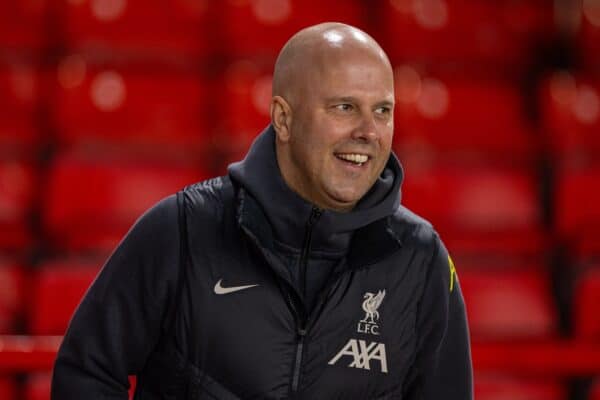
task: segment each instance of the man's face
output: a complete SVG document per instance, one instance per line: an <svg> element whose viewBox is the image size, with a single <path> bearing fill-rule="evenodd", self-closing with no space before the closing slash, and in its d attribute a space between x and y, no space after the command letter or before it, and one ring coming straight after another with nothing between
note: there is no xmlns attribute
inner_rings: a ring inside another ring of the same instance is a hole
<svg viewBox="0 0 600 400"><path fill-rule="evenodd" d="M293 188L309 200L321 207L343 211L351 209L368 191L382 172L390 153L393 131L393 108L394 104L393 75L389 64L371 54L356 52L338 57L331 56L316 65L314 71L307 73L308 77L293 107L289 148L291 163L287 176Z"/></svg>

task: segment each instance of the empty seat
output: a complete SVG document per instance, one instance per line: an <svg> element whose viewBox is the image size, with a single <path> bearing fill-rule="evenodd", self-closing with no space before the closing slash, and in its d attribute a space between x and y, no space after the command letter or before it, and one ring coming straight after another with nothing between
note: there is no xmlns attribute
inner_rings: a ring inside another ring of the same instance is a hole
<svg viewBox="0 0 600 400"><path fill-rule="evenodd" d="M598 264L579 272L574 293L574 313L573 311L575 332L579 338L595 340L600 342L600 316L598 312L598 306L600 303L600 264Z"/></svg>
<svg viewBox="0 0 600 400"><path fill-rule="evenodd" d="M599 239L600 235L597 231L600 221L600 180L600 167L596 166L588 168L562 168L557 173L555 182L554 205L554 218L557 231L563 238L574 241Z"/></svg>
<svg viewBox="0 0 600 400"><path fill-rule="evenodd" d="M202 80L193 75L141 72L132 72L116 69L94 69L78 56L71 56L62 60L57 69L55 108L60 143L65 146L94 147L108 146L118 150L126 150L132 153L150 153L153 157L168 156L179 158L185 155L201 157L200 151L210 145L206 133L206 122L209 116L206 107L207 91Z"/></svg>
<svg viewBox="0 0 600 400"><path fill-rule="evenodd" d="M11 50L17 53L27 49L30 50L38 50L44 45L44 40L47 36L45 33L45 19L48 8L49 1L45 0L24 0L22 1L4 1L0 2L0 48Z"/></svg>
<svg viewBox="0 0 600 400"><path fill-rule="evenodd" d="M557 71L548 77L543 84L540 93L540 107L542 114L544 130L550 148L558 160L568 161L572 164L577 164L584 160L597 160L600 156L600 138L597 133L600 128L600 79L597 77L574 75L566 71Z"/></svg>
<svg viewBox="0 0 600 400"><path fill-rule="evenodd" d="M260 55L275 56L287 40L300 29L318 23L330 21L342 22L364 28L363 10L360 2L355 0L345 1L341 8L339 4L324 2L317 0L254 0L244 1L228 0L219 3L219 12L225 22L221 26L223 30L223 44L225 52L234 57Z"/></svg>
<svg viewBox="0 0 600 400"><path fill-rule="evenodd" d="M17 321L20 317L21 313L24 309L23 305L25 290L25 272L22 266L7 260L0 260L0 334L5 334L16 333Z"/></svg>
<svg viewBox="0 0 600 400"><path fill-rule="evenodd" d="M526 115L523 95L516 86L502 80L470 79L455 77L434 77L425 75L417 69L408 65L400 65L395 68L396 95L394 147L401 157L420 157L437 161L449 159L461 163L473 161L489 163L496 161L511 164L518 162L527 163L539 153L538 137Z"/></svg>
<svg viewBox="0 0 600 400"><path fill-rule="evenodd" d="M17 389L14 380L9 377L4 376L0 376L0 399L13 400L17 398Z"/></svg>
<svg viewBox="0 0 600 400"><path fill-rule="evenodd" d="M490 167L470 168L448 167L427 167L421 168L417 165L407 165L405 180L402 187L403 204L418 214L432 222L436 228L445 233L473 234L482 239L487 234L495 235L497 241L503 235L517 236L522 240L533 240L535 235L541 228L541 213L535 175L526 169L514 168L494 168Z"/></svg>
<svg viewBox="0 0 600 400"><path fill-rule="evenodd" d="M47 262L40 266L32 279L30 308L28 318L28 326L30 334L43 335L60 335L64 334L73 313L87 289L94 279L101 267L100 263L82 262L56 261L58 262Z"/></svg>
<svg viewBox="0 0 600 400"><path fill-rule="evenodd" d="M75 51L88 51L114 58L118 56L130 56L136 60L149 57L171 58L175 56L184 57L205 55L211 42L210 35L212 25L208 16L209 1L174 0L169 2L158 0L121 0L113 1L85 0L64 2L65 24L62 28L68 46Z"/></svg>
<svg viewBox="0 0 600 400"><path fill-rule="evenodd" d="M18 250L30 243L31 237L31 233L29 227L29 219L36 193L36 173L32 165L18 160L0 160L0 249Z"/></svg>
<svg viewBox="0 0 600 400"><path fill-rule="evenodd" d="M230 64L225 68L221 77L219 90L215 94L215 101L217 105L217 123L212 140L222 157L220 161L220 171L224 171L226 165L230 162L242 159L254 138L270 123L270 106L272 82L272 60L267 63L262 63L249 59L243 59Z"/></svg>
<svg viewBox="0 0 600 400"><path fill-rule="evenodd" d="M35 70L34 66L26 63L12 63L8 64L0 64L0 108L2 112L2 118L0 118L0 156L13 156L18 152L25 153L33 149L39 140L37 125L38 116L36 112L41 89L40 74ZM9 4L20 4L20 2L2 2L2 5Z"/></svg>
<svg viewBox="0 0 600 400"><path fill-rule="evenodd" d="M485 264L472 266L468 265L457 266L459 279L465 300L471 333L474 340L504 340L552 338L556 333L557 317L551 294L551 283L547 271L540 267L534 266L512 265L508 264L502 267L486 268Z"/></svg>
<svg viewBox="0 0 600 400"><path fill-rule="evenodd" d="M547 378L531 378L515 377L508 375L477 375L474 382L475 396L476 400L567 400L568 396L566 386L560 381Z"/></svg>
<svg viewBox="0 0 600 400"><path fill-rule="evenodd" d="M45 372L29 373L25 380L24 396L22 400L50 400L51 380L52 376L51 373Z"/></svg>
<svg viewBox="0 0 600 400"><path fill-rule="evenodd" d="M498 69L498 66L507 67L519 67L527 64L532 58L532 50L539 39L552 33L553 27L552 5L545 1L481 1L465 2L458 0L416 0L412 1L384 1L378 10L381 23L377 36L395 63L410 60L435 63L446 62L454 62L461 65L476 64L478 68Z"/></svg>
<svg viewBox="0 0 600 400"><path fill-rule="evenodd" d="M596 377L596 378L591 388L590 394L589 396L589 400L600 400L600 378Z"/></svg>
<svg viewBox="0 0 600 400"><path fill-rule="evenodd" d="M582 53L582 57L589 71L597 71L600 66L600 4L595 0L584 0L580 3L582 6L582 13L581 24L579 34L579 39L580 49Z"/></svg>
<svg viewBox="0 0 600 400"><path fill-rule="evenodd" d="M96 249L105 250L113 247L137 218L147 209L160 199L181 189L185 186L207 177L204 171L195 167L175 165L140 163L115 159L92 159L74 155L64 155L57 157L51 168L42 211L44 226L50 242L62 249Z"/></svg>

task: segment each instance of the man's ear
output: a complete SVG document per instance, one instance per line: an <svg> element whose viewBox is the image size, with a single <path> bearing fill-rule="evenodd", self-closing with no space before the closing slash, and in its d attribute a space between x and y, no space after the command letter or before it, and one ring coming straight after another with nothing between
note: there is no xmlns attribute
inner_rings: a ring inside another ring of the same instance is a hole
<svg viewBox="0 0 600 400"><path fill-rule="evenodd" d="M270 109L271 122L276 132L278 139L283 142L289 141L291 131L292 111L288 102L282 96L274 96L271 100Z"/></svg>

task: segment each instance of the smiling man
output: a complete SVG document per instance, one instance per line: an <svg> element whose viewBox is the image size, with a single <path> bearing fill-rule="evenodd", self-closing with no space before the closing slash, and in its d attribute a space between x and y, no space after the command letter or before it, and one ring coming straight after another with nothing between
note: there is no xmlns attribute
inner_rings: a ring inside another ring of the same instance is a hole
<svg viewBox="0 0 600 400"><path fill-rule="evenodd" d="M400 205L400 187L404 173L390 149L393 135L394 84L391 64L380 46L363 31L338 23L327 23L301 30L284 45L275 65L270 125L256 139L244 160L231 165L226 176L195 184L164 200L142 216L110 258L75 313L55 364L52 392L53 399L127 399L128 375L137 375L136 397L143 399L339 399L471 400L472 378L468 330L459 281L446 249L430 224Z"/></svg>

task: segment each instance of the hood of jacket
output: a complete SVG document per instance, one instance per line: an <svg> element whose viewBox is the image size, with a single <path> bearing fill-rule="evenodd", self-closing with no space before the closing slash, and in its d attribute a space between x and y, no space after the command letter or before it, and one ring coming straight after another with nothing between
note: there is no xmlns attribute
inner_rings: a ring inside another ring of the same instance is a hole
<svg viewBox="0 0 600 400"><path fill-rule="evenodd" d="M230 165L228 171L231 178L244 192L245 202L256 202L243 208L237 212L246 213L251 209L259 208L266 218L274 239L292 248L302 248L307 222L316 206L305 200L291 189L283 179L277 161L275 149L275 132L270 124L254 141L244 160ZM354 209L348 212L339 212L323 209L312 230L311 248L315 251L334 252L346 250L353 232L374 222L392 215L399 205L401 197L400 187L403 179L403 172L397 157L392 152L382 173L367 194L359 201Z"/></svg>

